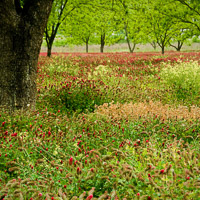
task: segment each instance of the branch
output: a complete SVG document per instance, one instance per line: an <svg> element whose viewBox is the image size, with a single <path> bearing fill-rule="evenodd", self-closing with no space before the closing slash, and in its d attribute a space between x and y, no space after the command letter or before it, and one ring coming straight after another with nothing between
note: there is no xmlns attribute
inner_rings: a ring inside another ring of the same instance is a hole
<svg viewBox="0 0 200 200"><path fill-rule="evenodd" d="M181 0L177 0L177 1L186 6L191 10L193 11L200 16L200 13L189 5L189 4L185 2L187 1Z"/></svg>
<svg viewBox="0 0 200 200"><path fill-rule="evenodd" d="M62 20L62 23L66 18L76 7L73 8L66 14Z"/></svg>
<svg viewBox="0 0 200 200"><path fill-rule="evenodd" d="M61 10L58 17L58 20L60 20L62 16L64 10L68 1L69 0L65 0L64 4L61 4L61 6L60 10Z"/></svg>

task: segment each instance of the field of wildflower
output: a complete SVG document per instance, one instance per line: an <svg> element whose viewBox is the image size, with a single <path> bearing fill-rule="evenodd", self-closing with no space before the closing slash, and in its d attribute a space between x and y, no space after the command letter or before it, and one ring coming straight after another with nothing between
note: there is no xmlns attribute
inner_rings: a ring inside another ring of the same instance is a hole
<svg viewBox="0 0 200 200"><path fill-rule="evenodd" d="M48 58L41 54L38 64L37 88L38 92L36 111L30 111L10 113L0 110L0 200L98 200L143 200L188 200L196 200L200 199L200 65L200 53L182 53L168 52L164 56L157 53L109 53L101 54L97 53L85 54L78 53L68 54L53 54L53 58Z"/></svg>

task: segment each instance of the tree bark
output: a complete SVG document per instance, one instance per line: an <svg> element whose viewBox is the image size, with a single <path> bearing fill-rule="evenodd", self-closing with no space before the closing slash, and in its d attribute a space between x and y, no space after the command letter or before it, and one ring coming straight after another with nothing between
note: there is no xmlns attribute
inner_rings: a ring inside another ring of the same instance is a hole
<svg viewBox="0 0 200 200"><path fill-rule="evenodd" d="M88 41L86 41L86 53L88 53L88 49L89 49L88 45Z"/></svg>
<svg viewBox="0 0 200 200"><path fill-rule="evenodd" d="M166 53L165 52L165 46L163 46L161 47L162 51L162 54Z"/></svg>
<svg viewBox="0 0 200 200"><path fill-rule="evenodd" d="M53 40L51 40L47 42L47 56L50 57L51 57L52 49L53 44ZM47 40L46 39L46 41L47 41Z"/></svg>
<svg viewBox="0 0 200 200"><path fill-rule="evenodd" d="M0 75L0 107L4 107L11 110L20 109L25 109L29 106L33 108L35 107L36 95L36 83L37 63L41 47L44 30L47 23L48 17L50 13L53 0L29 0L25 2L22 8L19 0L0 0L0 53L0 68L1 66Z"/></svg>
<svg viewBox="0 0 200 200"><path fill-rule="evenodd" d="M88 38L87 36L85 40L86 48L86 53L90 52L89 51L89 42L90 36L88 36Z"/></svg>
<svg viewBox="0 0 200 200"><path fill-rule="evenodd" d="M51 46L47 48L47 56L50 57L51 57L52 47L53 46Z"/></svg>
<svg viewBox="0 0 200 200"><path fill-rule="evenodd" d="M105 33L102 33L101 36L101 41L100 52L103 53L105 44Z"/></svg>

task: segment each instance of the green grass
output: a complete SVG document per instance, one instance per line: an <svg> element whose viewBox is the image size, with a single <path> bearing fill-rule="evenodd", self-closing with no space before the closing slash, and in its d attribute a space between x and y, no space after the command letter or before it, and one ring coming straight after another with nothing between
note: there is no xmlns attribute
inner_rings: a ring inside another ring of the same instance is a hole
<svg viewBox="0 0 200 200"><path fill-rule="evenodd" d="M98 55L86 56L72 56L64 57L56 56L51 59L41 58L40 62L37 83L38 91L36 111L16 112L11 115L5 111L0 112L0 199L77 199L124 199L200 199L200 184L199 139L200 125L197 112L196 117L191 114L194 105L198 105L199 100L196 96L183 100L177 97L177 90L167 85L159 76L159 72L165 66L163 62L173 65L177 60L171 57L163 58L141 55L140 59L128 54L110 54L103 56ZM168 118L164 117L166 110L158 111L167 103L173 112ZM130 105L141 102L144 107L130 111ZM182 62L191 56L196 60L200 54L184 54ZM180 105L189 108L181 113L175 109ZM144 115L142 111L145 106L148 114ZM195 106L194 111L200 109ZM152 105L156 106L150 110Z"/></svg>

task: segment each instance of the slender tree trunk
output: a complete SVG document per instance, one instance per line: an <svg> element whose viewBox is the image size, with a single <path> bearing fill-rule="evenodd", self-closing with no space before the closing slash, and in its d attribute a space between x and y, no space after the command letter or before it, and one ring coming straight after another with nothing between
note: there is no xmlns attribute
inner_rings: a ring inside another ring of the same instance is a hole
<svg viewBox="0 0 200 200"><path fill-rule="evenodd" d="M52 50L53 44L54 41L59 27L60 25L60 23L56 24L56 28L53 27L55 27L53 24L52 26L52 30L50 34L52 35L49 35L47 27L45 29L45 38L47 45L47 56L50 57L51 57Z"/></svg>
<svg viewBox="0 0 200 200"><path fill-rule="evenodd" d="M128 46L130 54L131 52L132 54L135 48L136 44L134 43L132 48L131 49L131 44L129 38L128 29L127 31L127 26L125 23L124 30L125 28L126 39Z"/></svg>
<svg viewBox="0 0 200 200"><path fill-rule="evenodd" d="M48 47L47 50L47 56L50 57L51 57L52 47Z"/></svg>
<svg viewBox="0 0 200 200"><path fill-rule="evenodd" d="M163 46L161 47L162 51L162 54L166 53L165 52L165 46Z"/></svg>
<svg viewBox="0 0 200 200"><path fill-rule="evenodd" d="M53 42L51 42L47 44L47 56L50 57L51 57L52 50Z"/></svg>
<svg viewBox="0 0 200 200"><path fill-rule="evenodd" d="M89 38L91 37L87 37L85 41L86 45L86 53L90 52L89 51Z"/></svg>
<svg viewBox="0 0 200 200"><path fill-rule="evenodd" d="M103 53L105 44L105 33L104 33L102 34L101 35L101 41L100 52Z"/></svg>
<svg viewBox="0 0 200 200"><path fill-rule="evenodd" d="M37 63L42 41L44 31L51 9L52 1L48 0L44 0L26 1L22 9L20 1L6 0L2 0L0 3L0 51L0 68L1 66L0 75L0 107L4 107L8 109L14 110L15 108L20 109L25 109L30 106L33 108L35 107L36 95L36 81Z"/></svg>
<svg viewBox="0 0 200 200"><path fill-rule="evenodd" d="M183 45L183 42L182 41L178 41L177 51L181 52L180 51Z"/></svg>
<svg viewBox="0 0 200 200"><path fill-rule="evenodd" d="M128 37L126 38L129 50L130 54L132 50L131 51L131 47L130 42Z"/></svg>
<svg viewBox="0 0 200 200"><path fill-rule="evenodd" d="M131 48L131 44L128 37L127 36L127 40L126 38L129 49L129 52L132 53L134 52L136 45L136 43L133 43L133 46Z"/></svg>
<svg viewBox="0 0 200 200"><path fill-rule="evenodd" d="M132 53L133 53L136 45L134 42L133 46L132 48L129 40L127 37L127 43L129 48L129 52Z"/></svg>
<svg viewBox="0 0 200 200"><path fill-rule="evenodd" d="M173 47L174 47L179 53L183 45L183 41L178 41L178 42L177 46L176 46L172 44L169 45Z"/></svg>
<svg viewBox="0 0 200 200"><path fill-rule="evenodd" d="M88 53L88 48L89 50L88 45L88 41L86 41L86 53Z"/></svg>

